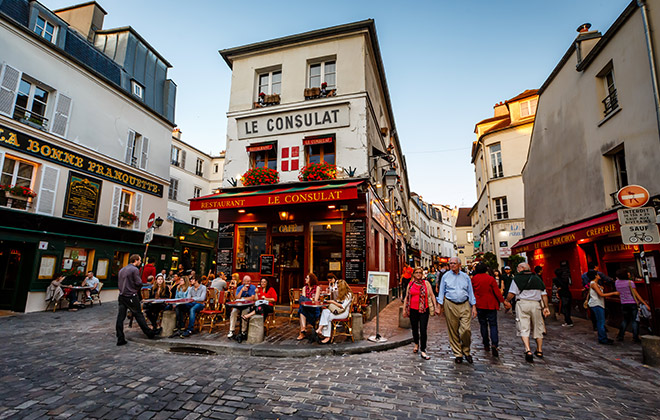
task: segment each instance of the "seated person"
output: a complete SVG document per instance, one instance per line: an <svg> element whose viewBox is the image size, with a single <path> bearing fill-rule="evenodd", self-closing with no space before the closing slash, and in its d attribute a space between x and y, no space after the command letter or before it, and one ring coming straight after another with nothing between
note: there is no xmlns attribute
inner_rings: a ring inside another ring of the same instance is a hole
<svg viewBox="0 0 660 420"><path fill-rule="evenodd" d="M164 278L162 274L158 274L152 288L151 287L149 298L152 299L170 299L170 289L165 284ZM168 305L162 302L160 303L145 303L144 306L145 312L154 329L158 329L157 321L160 314Z"/></svg>
<svg viewBox="0 0 660 420"><path fill-rule="evenodd" d="M89 286L94 288L90 290L85 290L87 300L91 300L91 294L98 294L100 290L98 290L100 283L99 279L95 277L93 271L88 271L87 275L82 284L82 286Z"/></svg>
<svg viewBox="0 0 660 420"><path fill-rule="evenodd" d="M256 289L254 285L251 285L251 277L247 274L243 279L242 285L237 288L236 295L236 300L242 299L245 300L255 300L255 295ZM233 308L230 317L230 324L228 338L233 338L235 326L238 318L239 310L238 308ZM241 332L244 336L247 334L248 324L247 322L241 322ZM247 315L251 309L249 307L242 310L242 315Z"/></svg>
<svg viewBox="0 0 660 420"><path fill-rule="evenodd" d="M241 317L246 321L255 314L262 315L265 317L274 312L274 305L277 300L277 294L274 288L269 286L268 279L264 277L260 281L260 286L256 290L256 296L255 309Z"/></svg>
<svg viewBox="0 0 660 420"><path fill-rule="evenodd" d="M332 299L337 299L337 280L336 276L332 273L327 274L328 286L326 292L329 298Z"/></svg>
<svg viewBox="0 0 660 420"><path fill-rule="evenodd" d="M222 291L226 291L228 287L227 283L226 279L227 280L226 276L224 272L220 272L217 278L214 278L211 283L211 286L219 292Z"/></svg>
<svg viewBox="0 0 660 420"><path fill-rule="evenodd" d="M64 297L64 292L61 285L65 278L66 277L61 275L56 278L52 280L50 284L46 290L46 301L50 303L51 302L57 302Z"/></svg>
<svg viewBox="0 0 660 420"><path fill-rule="evenodd" d="M320 344L327 344L331 339L331 321L337 319L345 319L349 316L352 299L352 293L347 283L342 278L338 282L337 300L326 300L325 302L330 304L329 308L326 308L322 311L317 332L318 334L324 337Z"/></svg>
<svg viewBox="0 0 660 420"><path fill-rule="evenodd" d="M204 308L206 299L207 291L206 287L199 282L195 277L190 280L191 286L188 290L188 297L194 300L193 302L176 305L176 312L177 326L181 331L184 326L184 315L187 311L189 315L188 328L180 334L183 337L187 337L192 334L197 313Z"/></svg>
<svg viewBox="0 0 660 420"><path fill-rule="evenodd" d="M310 272L305 278L305 285L301 291L299 312L300 324L300 333L297 339L299 341L305 338L307 322L309 322L313 325L319 316L320 312L318 307L305 307L302 303L307 301L318 302L320 298L320 289L316 275Z"/></svg>

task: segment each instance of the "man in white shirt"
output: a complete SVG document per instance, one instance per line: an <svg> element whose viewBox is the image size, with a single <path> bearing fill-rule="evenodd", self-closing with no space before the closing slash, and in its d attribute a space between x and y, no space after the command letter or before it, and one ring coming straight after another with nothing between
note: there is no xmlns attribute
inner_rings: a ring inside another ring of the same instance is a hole
<svg viewBox="0 0 660 420"><path fill-rule="evenodd" d="M95 277L93 271L88 271L87 275L82 284L82 286L88 286L93 287L93 289L85 290L86 296L88 300L91 300L91 294L99 294L99 283L100 283L99 279Z"/></svg>

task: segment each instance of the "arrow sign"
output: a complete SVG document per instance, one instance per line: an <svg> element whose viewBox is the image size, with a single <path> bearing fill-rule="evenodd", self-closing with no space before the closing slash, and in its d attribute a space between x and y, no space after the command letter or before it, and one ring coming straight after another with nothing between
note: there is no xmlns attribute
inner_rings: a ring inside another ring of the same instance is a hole
<svg viewBox="0 0 660 420"><path fill-rule="evenodd" d="M148 228L152 228L153 225L155 221L155 214L156 213L152 212L149 217L148 219L147 226Z"/></svg>
<svg viewBox="0 0 660 420"><path fill-rule="evenodd" d="M153 238L154 233L154 229L152 228L148 228L145 232L143 243L147 244L151 242Z"/></svg>

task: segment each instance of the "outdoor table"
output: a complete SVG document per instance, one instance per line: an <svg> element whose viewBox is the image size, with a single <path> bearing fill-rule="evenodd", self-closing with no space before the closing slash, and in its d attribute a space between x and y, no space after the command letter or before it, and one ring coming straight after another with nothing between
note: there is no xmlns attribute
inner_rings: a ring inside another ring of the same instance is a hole
<svg viewBox="0 0 660 420"><path fill-rule="evenodd" d="M239 310L239 314L243 310L254 306L255 302L254 301L237 300L231 301L225 303L226 307L234 309L235 308ZM237 334L239 335L235 335L236 339L239 343L242 342L243 338L242 334ZM246 322L241 316L239 319L241 323Z"/></svg>
<svg viewBox="0 0 660 420"><path fill-rule="evenodd" d="M163 303L175 305L189 303L194 301L194 299L190 298L181 298L179 299L145 299L141 301L144 304L159 303Z"/></svg>
<svg viewBox="0 0 660 420"><path fill-rule="evenodd" d="M321 308L326 307L329 305L328 304L323 302L317 301L319 302L313 301L306 301L299 304L302 306L313 308Z"/></svg>
<svg viewBox="0 0 660 420"><path fill-rule="evenodd" d="M62 290L63 289L69 289L72 291L69 293L76 293L76 301L80 302L80 293L87 290L92 290L96 288L93 286L85 286L65 285L61 285Z"/></svg>

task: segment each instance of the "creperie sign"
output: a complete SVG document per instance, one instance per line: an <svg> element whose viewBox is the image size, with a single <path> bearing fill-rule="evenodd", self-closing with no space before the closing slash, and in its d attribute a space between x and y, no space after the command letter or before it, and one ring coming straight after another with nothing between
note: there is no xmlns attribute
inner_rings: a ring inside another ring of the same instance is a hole
<svg viewBox="0 0 660 420"><path fill-rule="evenodd" d="M580 239L592 238L618 232L619 230L619 222L612 222L607 224L594 227L563 235L525 245L521 247L516 247L514 252L525 252L537 249L551 247L565 244L575 242Z"/></svg>
<svg viewBox="0 0 660 420"><path fill-rule="evenodd" d="M352 188L336 189L332 190L274 194L263 194L259 195L238 197L216 198L195 201L191 201L190 206L190 210L224 209L250 207L313 203L328 201L345 200L353 199L357 198L357 188Z"/></svg>

